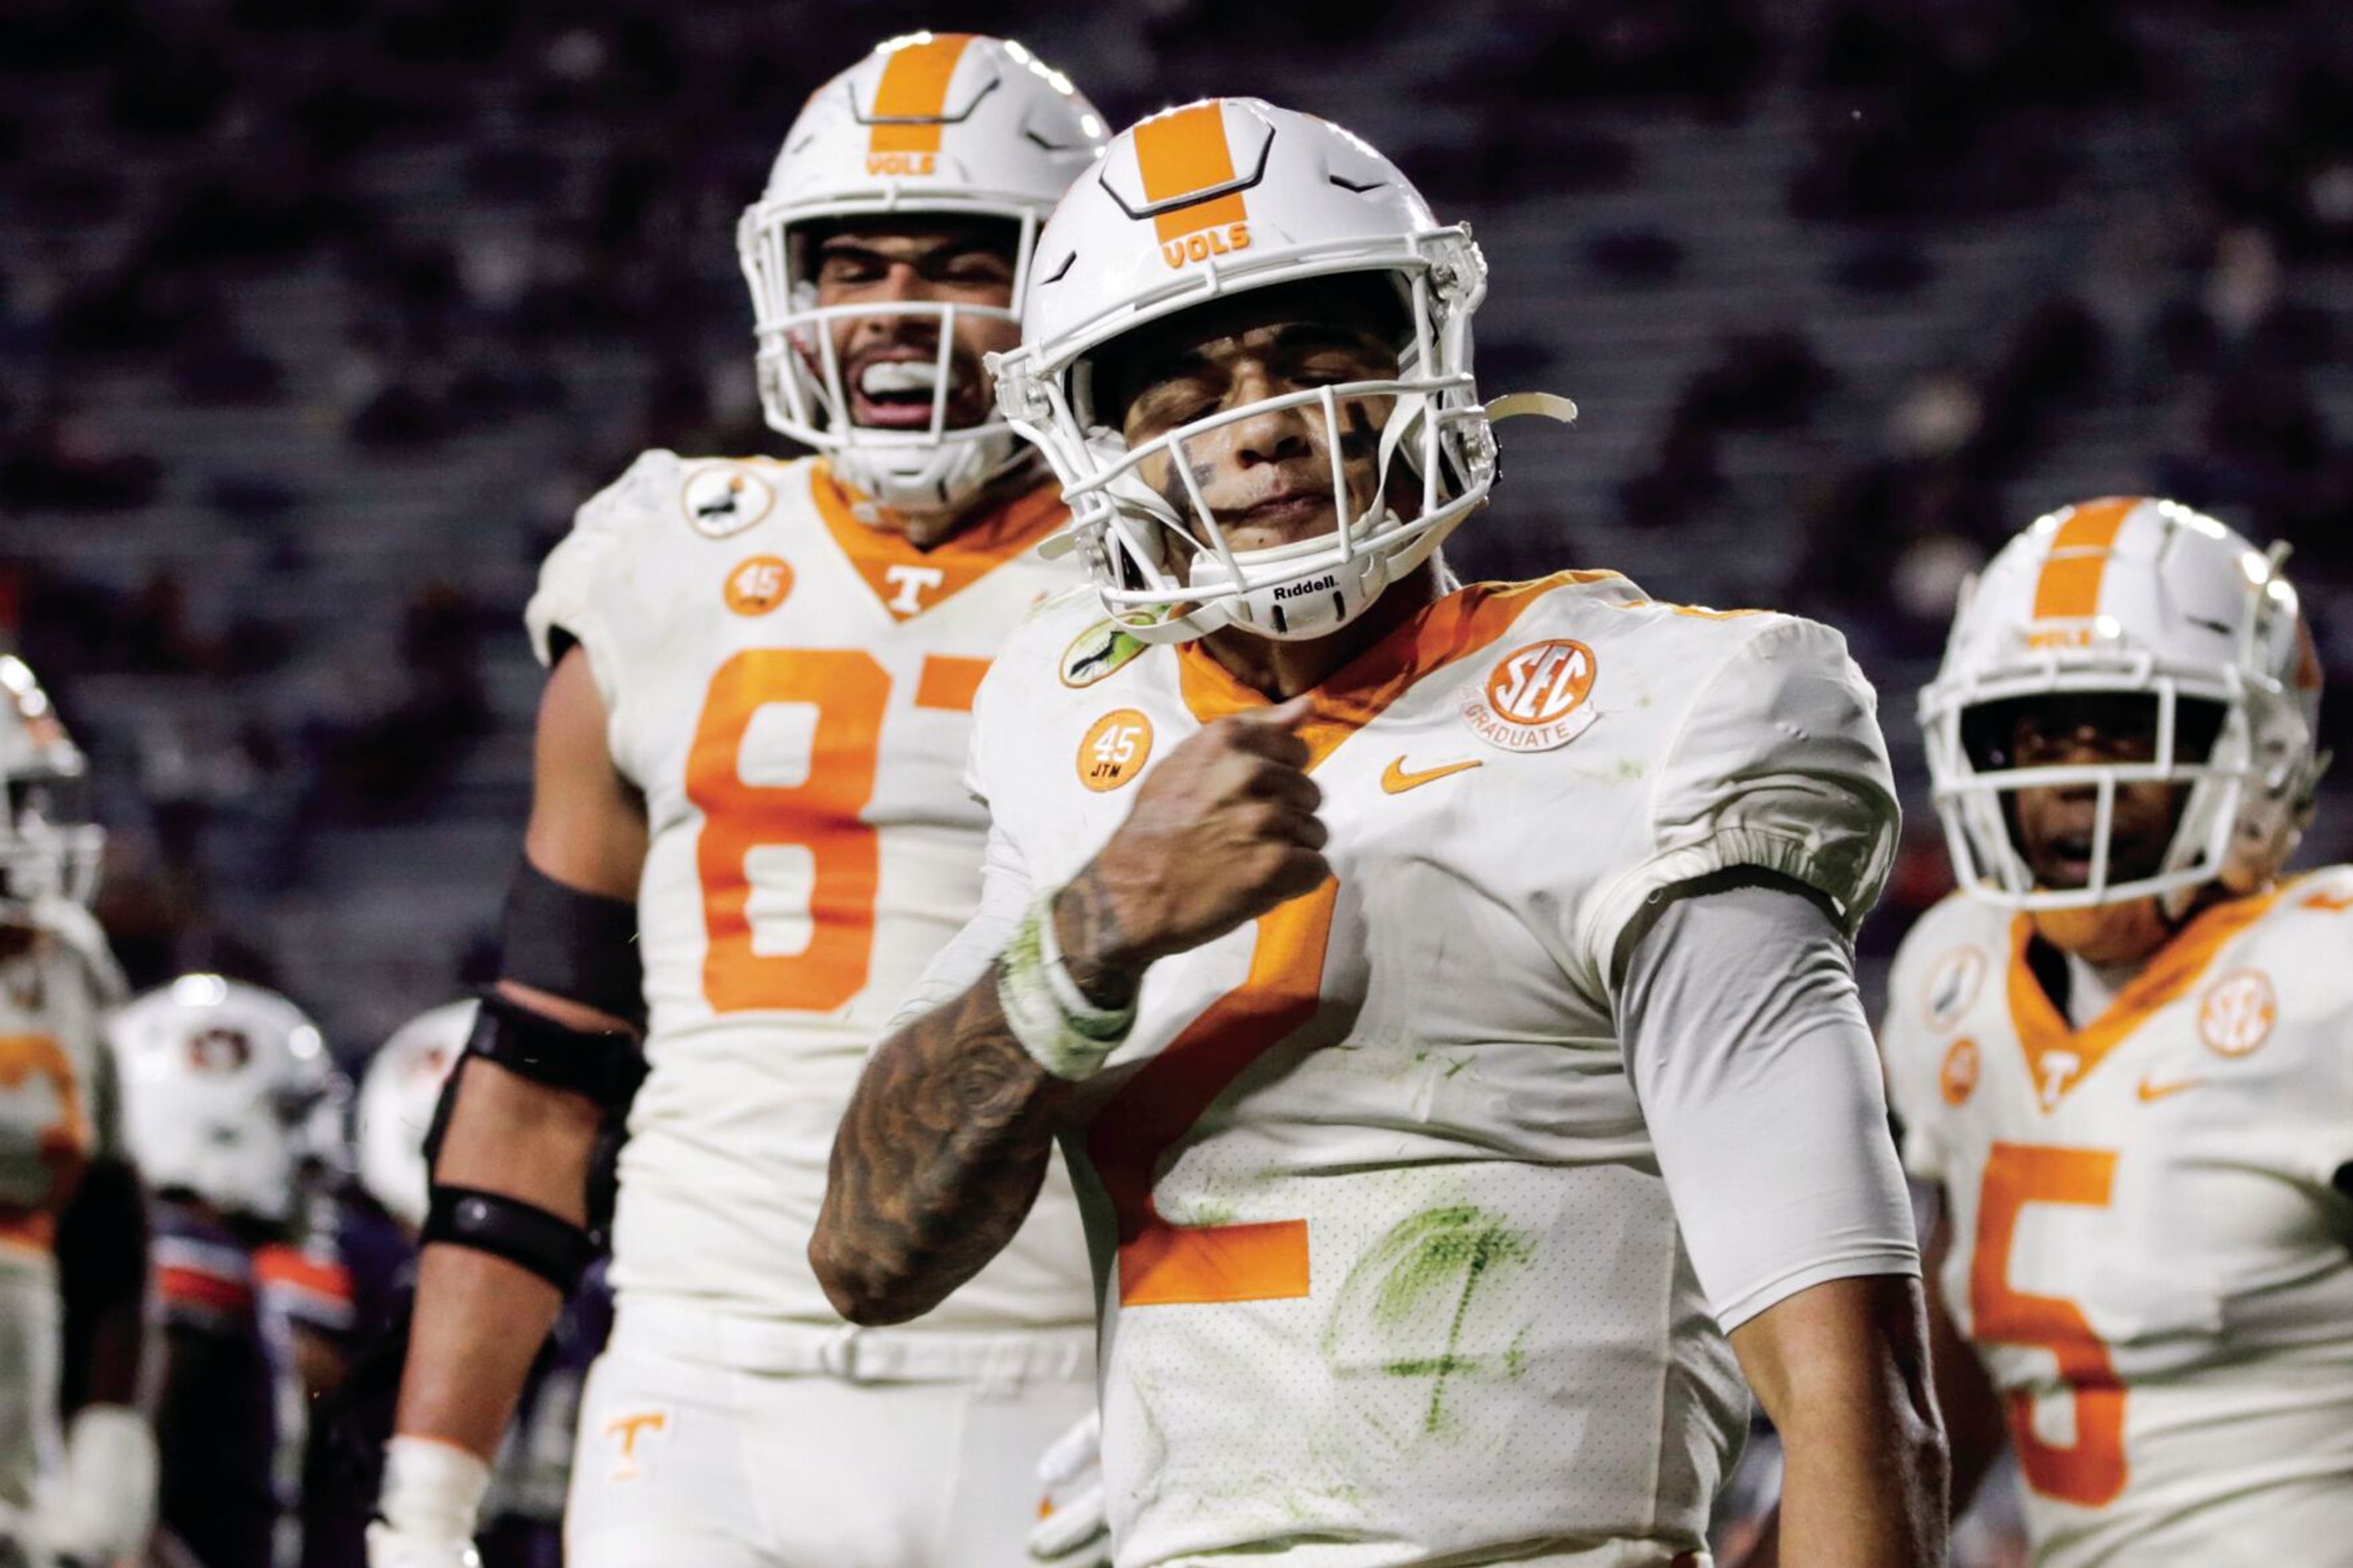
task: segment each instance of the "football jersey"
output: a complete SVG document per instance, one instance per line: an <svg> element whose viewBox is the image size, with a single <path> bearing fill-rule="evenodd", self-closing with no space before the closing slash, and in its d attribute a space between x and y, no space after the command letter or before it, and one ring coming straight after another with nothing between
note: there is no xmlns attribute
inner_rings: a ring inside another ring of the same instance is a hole
<svg viewBox="0 0 2353 1568"><path fill-rule="evenodd" d="M822 1199L833 1133L865 1058L903 994L976 904L987 819L961 784L976 686L1009 631L1037 597L1069 580L1031 548L1066 516L1050 485L1029 492L927 552L866 521L821 461L703 460L653 450L580 510L575 529L549 556L527 617L543 661L572 638L585 649L608 713L611 759L643 795L650 838L638 900L650 1071L633 1105L621 1164L611 1279L617 1293L687 1298L708 1309L838 1326L804 1254ZM1057 1174L1019 1241L915 1330L1084 1324L1090 1311L1084 1254L1067 1181Z"/></svg>
<svg viewBox="0 0 2353 1568"><path fill-rule="evenodd" d="M2094 1016L2073 1029L2027 966L2030 919L1956 894L1919 921L1898 952L1883 1040L1909 1171L1943 1189L1953 1239L1939 1281L1944 1300L2002 1396L2024 1479L2027 1520L2039 1564L2192 1563L2206 1568L2338 1560L2353 1538L2353 1204L2331 1184L2353 1152L2353 871L2340 867L2202 910Z"/></svg>
<svg viewBox="0 0 2353 1568"><path fill-rule="evenodd" d="M1896 815L1872 694L1835 633L1812 622L1658 605L1613 574L1566 574L1536 584L1464 587L1419 612L1320 687L1304 725L1335 879L1249 924L1145 971L1133 1033L1087 1087L1068 1149L1100 1279L1106 1480L1121 1568L1254 1552L1332 1567L1534 1559L1644 1565L1698 1560L1709 1504L1747 1419L1746 1392L1684 1245L1613 1025L1613 958L1631 920L1661 889L1736 866L1762 868L1819 889L1852 931L1887 869ZM1046 606L1010 644L981 691L973 768L999 834L991 873L1042 890L1073 877L1126 816L1140 776L1209 721L1265 703L1198 647L1143 647L1078 595Z"/></svg>
<svg viewBox="0 0 2353 1568"><path fill-rule="evenodd" d="M43 902L29 947L0 962L0 1246L47 1249L54 1238L55 1221L93 1155L119 1149L118 1114L110 1058L102 1042L105 1015L123 1000L127 990L95 921L77 904Z"/></svg>
<svg viewBox="0 0 2353 1568"><path fill-rule="evenodd" d="M57 1407L63 1347L53 1250L58 1220L93 1156L120 1151L118 1100L102 1029L106 1016L128 992L95 920L79 905L44 900L36 909L37 926L26 949L0 961L0 1503L27 1507L34 1479L57 1461Z"/></svg>

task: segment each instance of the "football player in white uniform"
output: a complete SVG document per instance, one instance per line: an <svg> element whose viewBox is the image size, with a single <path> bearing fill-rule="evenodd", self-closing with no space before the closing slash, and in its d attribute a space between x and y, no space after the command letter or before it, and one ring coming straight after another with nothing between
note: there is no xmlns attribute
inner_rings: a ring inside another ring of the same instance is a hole
<svg viewBox="0 0 2353 1568"><path fill-rule="evenodd" d="M0 654L0 1561L112 1560L142 1547L155 1510L155 1444L146 1419L135 1411L147 1247L136 1181L121 1143L113 1074L103 1046L103 1020L127 991L88 902L95 889L104 835L74 805L87 765L26 665ZM59 1256L60 1237L87 1258L97 1315L90 1331L71 1337L89 1347L78 1379L68 1379ZM60 1401L69 1382L79 1382L85 1402L62 1431Z"/></svg>
<svg viewBox="0 0 2353 1568"><path fill-rule="evenodd" d="M1016 1562L1038 1511L1037 1457L1092 1406L1092 1331L1084 1249L1067 1183L1001 1264L918 1329L867 1334L834 1313L806 1262L834 1125L889 1012L976 905L986 819L959 783L978 677L1030 603L1070 579L1032 548L1065 518L1051 478L995 412L982 354L1018 341L1017 304L1039 224L1102 143L1103 124L1069 82L1012 42L927 33L891 41L811 96L739 236L755 306L760 388L770 424L823 454L797 462L647 455L594 500L547 563L528 620L551 676L541 712L533 814L509 913L501 983L473 1034L436 1165L412 1346L375 1538L377 1564L462 1562L491 1455L538 1344L586 1252L583 1183L598 1123L633 1088L641 1017L645 1079L630 1107L612 1243L617 1327L585 1394L565 1531L575 1564L780 1563L874 1568Z"/></svg>
<svg viewBox="0 0 2353 1568"><path fill-rule="evenodd" d="M2208 1568L2348 1561L2353 1542L2353 868L2284 877L2325 761L2314 752L2321 672L2279 561L2212 519L2165 500L2115 497L2059 510L2009 543L1965 600L1920 715L1960 889L1917 922L1899 952L1883 1039L1910 1173L1942 1194L1927 1250L1937 1302L1936 1372L1954 1447L1954 1506L1962 1508L2007 1434L2019 1459L2034 1561L2050 1568L2173 1563Z"/></svg>
<svg viewBox="0 0 2353 1568"><path fill-rule="evenodd" d="M162 1321L163 1373L155 1422L161 1448L161 1516L167 1533L203 1563L292 1565L301 1557L301 1486L311 1403L340 1383L352 1321L352 1289L331 1231L311 1230L322 1173L341 1163L342 1085L315 1025L277 992L210 973L189 973L126 1005L109 1021L107 1041L121 1085L124 1138L152 1191L155 1300Z"/></svg>
<svg viewBox="0 0 2353 1568"><path fill-rule="evenodd" d="M1464 229L1440 226L1399 170L1345 131L1250 99L1173 109L1125 132L1064 199L1041 239L1018 353L997 361L1000 404L1056 462L1097 588L1042 606L1003 652L979 694L971 781L994 811L984 902L868 1066L841 1128L812 1259L836 1302L859 1321L924 1313L1015 1234L1061 1137L1094 1246L1103 1343L1103 1455L1119 1564L1704 1563L1707 1505L1738 1444L1751 1384L1788 1437L1791 1551L1808 1564L1941 1563L1944 1491L1913 1232L1847 943L1889 867L1896 812L1871 690L1827 626L1655 604L1613 573L1457 587L1432 552L1488 496L1496 452L1468 366L1485 264Z"/></svg>

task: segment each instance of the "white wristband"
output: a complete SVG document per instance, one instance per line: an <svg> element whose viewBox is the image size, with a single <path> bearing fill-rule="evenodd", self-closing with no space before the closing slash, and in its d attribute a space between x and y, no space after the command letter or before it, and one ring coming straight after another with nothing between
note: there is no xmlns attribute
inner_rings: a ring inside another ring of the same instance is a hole
<svg viewBox="0 0 2353 1568"><path fill-rule="evenodd" d="M1107 1010L1092 1004L1066 970L1056 938L1052 908L1056 890L1049 890L1033 902L998 960L999 1003L1013 1033L1032 1058L1055 1077L1076 1082L1092 1076L1124 1038L1134 1019L1134 1008Z"/></svg>
<svg viewBox="0 0 2353 1568"><path fill-rule="evenodd" d="M479 1510L491 1481L491 1468L477 1456L451 1443L433 1438L396 1436L387 1444L383 1484L377 1512L385 1523L397 1531L429 1540L470 1541L477 1530Z"/></svg>
<svg viewBox="0 0 2353 1568"><path fill-rule="evenodd" d="M147 1418L122 1405L93 1403L76 1414L66 1433L62 1490L43 1520L49 1531L48 1547L71 1557L111 1562L140 1552L152 1531L156 1510L158 1477L157 1446Z"/></svg>

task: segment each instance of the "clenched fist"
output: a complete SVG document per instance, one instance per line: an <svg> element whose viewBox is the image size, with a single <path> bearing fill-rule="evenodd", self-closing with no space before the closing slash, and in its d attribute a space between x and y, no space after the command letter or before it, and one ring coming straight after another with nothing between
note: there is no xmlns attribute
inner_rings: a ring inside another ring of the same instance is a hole
<svg viewBox="0 0 2353 1568"><path fill-rule="evenodd" d="M1128 818L1055 902L1057 933L1071 973L1091 998L1106 1006L1124 1005L1147 964L1158 958L1193 949L1318 886L1331 873L1321 852L1328 837L1315 813L1322 793L1304 770L1310 748L1294 731L1313 710L1310 699L1301 696L1275 707L1218 720L1184 742L1140 784Z"/></svg>

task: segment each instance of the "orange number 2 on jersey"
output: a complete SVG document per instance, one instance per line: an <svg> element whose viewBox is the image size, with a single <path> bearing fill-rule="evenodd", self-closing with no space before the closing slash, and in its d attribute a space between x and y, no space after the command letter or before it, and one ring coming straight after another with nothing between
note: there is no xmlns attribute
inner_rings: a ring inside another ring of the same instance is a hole
<svg viewBox="0 0 2353 1568"><path fill-rule="evenodd" d="M2110 1203L2116 1155L2110 1152L1996 1142L1983 1177L1969 1285L1976 1339L2042 1347L2056 1356L2061 1378L2072 1388L2075 1435L2072 1447L2043 1444L2034 1430L2032 1395L2016 1391L2005 1396L2009 1424L2025 1479L2043 1496L2090 1508L2104 1506L2122 1492L2128 1476L2123 1437L2126 1398L2105 1348L2077 1305L2067 1299L2017 1292L2008 1282L2009 1262L2021 1213L2030 1204L2056 1204L2104 1208Z"/></svg>
<svg viewBox="0 0 2353 1568"><path fill-rule="evenodd" d="M1255 1060L1312 1019L1317 1004L1338 884L1329 879L1317 889L1260 917L1249 974L1242 985L1218 999L1103 1105L1089 1131L1087 1152L1118 1216L1120 1297L1124 1306L1215 1303L1305 1297L1309 1292L1309 1246L1304 1219L1190 1227L1175 1225L1159 1215L1151 1193L1164 1160L1213 1101Z"/></svg>
<svg viewBox="0 0 2353 1568"><path fill-rule="evenodd" d="M718 1014L760 1009L828 1011L847 1004L865 986L870 969L880 858L876 831L860 819L873 793L882 719L891 687L888 673L862 651L757 648L738 653L721 667L711 685L687 763L686 795L706 817L696 847L708 944L703 974L706 997ZM747 784L741 774L741 752L757 714L777 705L801 705L815 712L806 775L791 784ZM797 951L763 952L754 949L752 858L760 850L785 852L791 880L807 889L803 944Z"/></svg>

